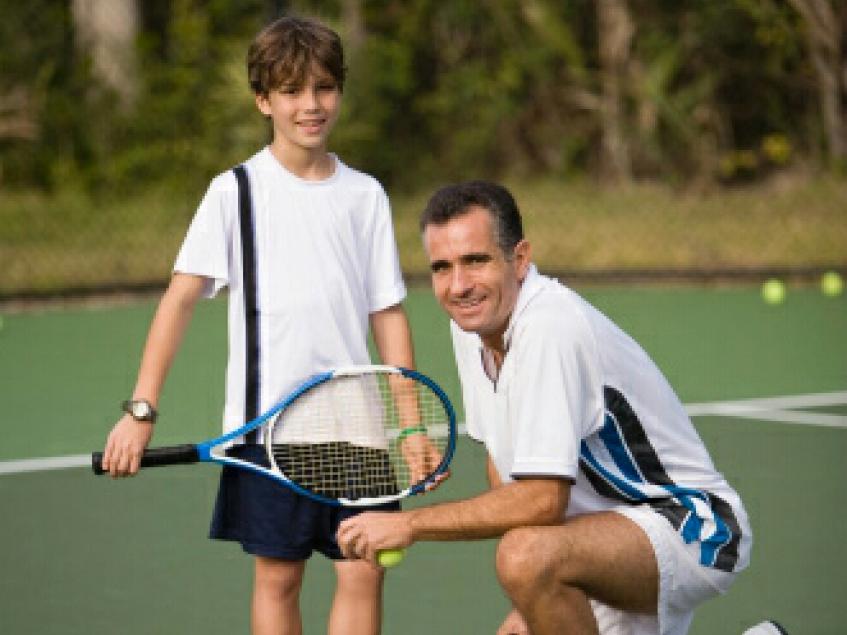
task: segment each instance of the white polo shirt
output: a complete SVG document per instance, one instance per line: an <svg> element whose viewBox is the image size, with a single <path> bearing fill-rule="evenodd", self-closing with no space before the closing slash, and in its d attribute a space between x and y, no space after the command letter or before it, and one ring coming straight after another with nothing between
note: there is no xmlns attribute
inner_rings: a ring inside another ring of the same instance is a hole
<svg viewBox="0 0 847 635"><path fill-rule="evenodd" d="M400 303L406 295L396 249L388 199L381 185L373 178L350 168L335 157L335 172L323 181L306 181L291 174L265 148L245 162L252 198L258 323L259 412L264 412L311 374L339 366L370 363L367 342L369 314ZM229 351L223 430L229 431L245 424L245 316L238 188L234 174L230 170L214 178L195 215L174 266L175 271L208 277L207 297L213 297L223 286L229 286Z"/></svg>
<svg viewBox="0 0 847 635"><path fill-rule="evenodd" d="M726 571L741 570L749 560L750 528L740 498L717 470L673 389L642 348L607 318L567 287L538 273L533 265L524 281L505 336L507 352L495 384L484 371L481 339L451 323L452 338L463 392L466 421L470 436L484 444L503 482L519 477L556 476L573 480L567 516L611 509L622 504L647 504L673 524L686 543L701 542L700 563Z"/></svg>

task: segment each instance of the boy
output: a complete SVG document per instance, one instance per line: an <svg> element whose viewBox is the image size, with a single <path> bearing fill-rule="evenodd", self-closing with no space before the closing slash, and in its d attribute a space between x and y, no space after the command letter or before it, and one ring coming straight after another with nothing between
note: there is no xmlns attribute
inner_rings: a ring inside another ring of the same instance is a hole
<svg viewBox="0 0 847 635"><path fill-rule="evenodd" d="M405 294L394 241L388 200L381 186L372 178L349 168L327 150L327 139L338 117L345 74L342 45L337 34L315 20L284 16L258 33L248 52L248 77L259 111L272 121L273 142L244 163L251 199L239 199L238 178L230 171L217 176L212 182L194 218L176 262L174 274L151 325L132 399L124 405L127 413L114 427L106 443L103 466L113 477L136 474L141 453L151 439L161 387L199 297L213 297L222 286L229 285L229 353L224 428L230 430L261 413L311 373L337 366L370 363L366 342L369 322L380 357L387 365L414 366L409 324L400 304ZM357 512L319 505L259 476L224 468L210 533L211 538L237 541L256 559L251 622L254 635L300 633L299 593L306 561L314 548L336 561L337 587L328 625L328 633L379 633L383 570L363 561L344 561L333 536L340 520ZM230 451L240 456L257 457L261 439L246 439ZM253 217L240 218L246 205Z"/></svg>

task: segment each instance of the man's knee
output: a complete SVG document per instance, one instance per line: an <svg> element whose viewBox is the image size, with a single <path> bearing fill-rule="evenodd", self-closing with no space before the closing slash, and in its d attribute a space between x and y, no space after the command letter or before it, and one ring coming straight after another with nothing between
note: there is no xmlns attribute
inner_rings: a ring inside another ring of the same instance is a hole
<svg viewBox="0 0 847 635"><path fill-rule="evenodd" d="M544 528L536 527L524 527L508 531L498 544L495 564L498 578L507 592L518 592L547 586L551 581L555 566L553 555L544 537Z"/></svg>

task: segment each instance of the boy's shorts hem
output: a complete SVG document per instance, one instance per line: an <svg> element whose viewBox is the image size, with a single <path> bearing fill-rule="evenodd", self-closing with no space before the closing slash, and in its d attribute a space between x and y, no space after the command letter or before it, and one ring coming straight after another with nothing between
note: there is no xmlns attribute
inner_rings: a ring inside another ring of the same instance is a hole
<svg viewBox="0 0 847 635"><path fill-rule="evenodd" d="M209 539L238 542L244 551L255 556L292 560L307 560L315 550L333 560L344 559L334 537L339 525L344 519L366 511L396 511L400 509L399 501L375 507L355 508L329 505L312 500L269 478L239 468L224 466L221 473L219 487L209 533ZM261 464L267 461L263 446L243 445L232 448L228 453L239 458Z"/></svg>
<svg viewBox="0 0 847 635"><path fill-rule="evenodd" d="M253 556L260 557L292 561L301 561L306 560L312 555L312 551L308 550L294 550L276 549L266 544L247 541L234 537L217 536L209 534L209 538L213 540L225 542L237 542L245 553ZM326 556L333 560L343 559L339 552L338 557Z"/></svg>

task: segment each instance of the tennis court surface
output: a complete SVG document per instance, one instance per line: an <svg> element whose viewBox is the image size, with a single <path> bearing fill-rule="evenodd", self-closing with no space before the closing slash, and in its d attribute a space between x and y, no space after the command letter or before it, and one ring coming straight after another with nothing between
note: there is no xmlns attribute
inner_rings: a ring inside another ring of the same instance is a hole
<svg viewBox="0 0 847 635"><path fill-rule="evenodd" d="M82 307L5 314L0 333L0 398L3 438L0 450L0 539L0 634L55 634L247 633L251 564L238 548L205 539L218 469L207 466L151 470L134 479L115 482L94 476L84 465L119 413L117 405L131 388L154 301L141 301L118 306ZM695 620L691 635L733 634L768 616L779 620L794 634L821 635L845 632L842 590L847 587L847 552L844 548L847 463L847 297L826 298L815 289L792 289L784 305L765 305L752 288L583 288L584 294L645 346L679 392L717 464L743 495L755 532L753 562L727 596L704 605ZM403 564L389 573L386 586L385 634L492 634L509 608L493 577L494 542L420 545L413 546ZM222 402L226 310L222 300L202 304L172 373L161 407L156 444L190 442L216 434ZM441 382L457 406L461 403L445 322L427 289L413 291L407 305L414 330L419 369ZM462 437L451 478L437 494L407 503L413 505L471 495L484 489L484 453L476 444ZM321 633L331 597L331 565L317 557L308 569L302 602L307 633Z"/></svg>

